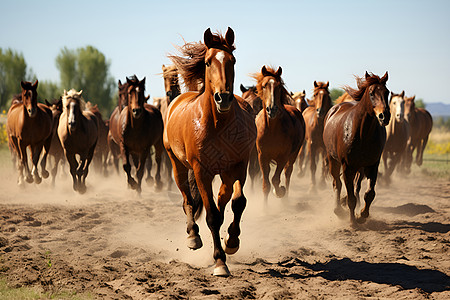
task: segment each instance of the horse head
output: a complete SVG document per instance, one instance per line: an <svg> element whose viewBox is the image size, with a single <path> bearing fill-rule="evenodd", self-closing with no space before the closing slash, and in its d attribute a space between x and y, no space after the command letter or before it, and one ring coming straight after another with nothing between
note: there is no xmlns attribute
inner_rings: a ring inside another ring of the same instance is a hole
<svg viewBox="0 0 450 300"><path fill-rule="evenodd" d="M401 94L396 94L392 92L391 93L390 103L389 104L391 113L395 118L397 122L401 122L404 120L405 106L405 99L404 95L405 93L403 90Z"/></svg>
<svg viewBox="0 0 450 300"><path fill-rule="evenodd" d="M409 122L411 122L415 113L415 96L411 96L413 97L405 97L404 113L405 119Z"/></svg>
<svg viewBox="0 0 450 300"><path fill-rule="evenodd" d="M177 69L175 65L172 65L168 66L162 65L164 83L166 94L169 100L169 103L175 98L182 93L181 92L178 79L178 73Z"/></svg>
<svg viewBox="0 0 450 300"><path fill-rule="evenodd" d="M145 82L146 78L140 81L138 79L135 75L131 79L127 77L127 82L128 86L127 90L128 102L128 109L131 113L133 118L138 119L141 117L144 111L144 105L146 98L144 94L145 90Z"/></svg>
<svg viewBox="0 0 450 300"><path fill-rule="evenodd" d="M21 97L22 95L22 101L29 116L29 117L33 118L36 116L37 110L37 92L38 80L36 80L35 83L21 81L22 92Z"/></svg>
<svg viewBox="0 0 450 300"><path fill-rule="evenodd" d="M386 72L384 76L380 79L378 76L370 75L366 71L365 77L367 82L372 82L370 78L378 77L379 78L378 82L370 85L367 89L366 93L368 93L369 98L373 106L373 111L378 120L381 126L385 126L389 124L390 118L390 110L388 102L389 96L389 91L386 87L386 83L388 79L388 72Z"/></svg>
<svg viewBox="0 0 450 300"><path fill-rule="evenodd" d="M260 97L257 94L256 86L252 86L247 88L241 84L240 89L242 93L242 98L251 105L252 108L256 116L262 109L262 101Z"/></svg>
<svg viewBox="0 0 450 300"><path fill-rule="evenodd" d="M331 108L332 104L329 91L328 89L329 85L329 84L328 80L327 83L314 81L314 105L316 110L316 114L318 118L323 118L330 108Z"/></svg>
<svg viewBox="0 0 450 300"><path fill-rule="evenodd" d="M232 53L235 48L234 45L234 32L229 26L224 38L219 35L213 35L208 27L204 34L204 43L207 48L204 61L205 65L205 92L211 92L213 95L216 107L219 113L225 113L229 111L232 105L234 98L233 89L235 73L234 72L235 58Z"/></svg>
<svg viewBox="0 0 450 300"><path fill-rule="evenodd" d="M66 112L69 131L73 132L77 129L78 121L85 107L85 103L81 96L83 91L82 90L78 92L72 88L68 93L65 89L62 99L63 109Z"/></svg>
<svg viewBox="0 0 450 300"><path fill-rule="evenodd" d="M259 76L257 75L258 82L257 85L258 93L262 100L264 108L271 119L276 117L278 110L282 105L281 96L282 98L283 85L282 78L281 80L282 69L280 66L276 72L271 68L267 69L264 65Z"/></svg>

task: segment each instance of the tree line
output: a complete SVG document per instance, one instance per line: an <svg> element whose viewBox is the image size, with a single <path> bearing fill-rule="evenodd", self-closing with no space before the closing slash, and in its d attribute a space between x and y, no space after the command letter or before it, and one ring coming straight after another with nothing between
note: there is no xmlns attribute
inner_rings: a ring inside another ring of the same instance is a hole
<svg viewBox="0 0 450 300"><path fill-rule="evenodd" d="M85 100L97 104L103 115L108 116L116 104L116 86L114 78L110 75L110 61L106 59L105 55L93 46L87 46L81 48L73 49L63 48L55 59L55 63L60 73L60 83L44 80L40 80L38 86L38 100L42 103L45 99L51 101L58 98L63 94L63 90L73 88L77 90L83 90L83 96ZM5 49L0 48L0 110L8 110L12 97L16 94L20 94L21 90L20 81L32 81L39 79L27 65L22 53L9 48Z"/></svg>

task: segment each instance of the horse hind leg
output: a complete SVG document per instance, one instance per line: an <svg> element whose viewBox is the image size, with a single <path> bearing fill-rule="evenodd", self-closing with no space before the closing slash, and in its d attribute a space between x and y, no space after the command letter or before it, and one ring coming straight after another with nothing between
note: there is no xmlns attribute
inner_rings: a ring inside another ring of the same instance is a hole
<svg viewBox="0 0 450 300"><path fill-rule="evenodd" d="M50 174L46 169L47 160L48 154L50 149L53 136L52 133L45 141L43 147L44 145L44 153L40 163L41 167L41 173L43 178L48 178Z"/></svg>
<svg viewBox="0 0 450 300"><path fill-rule="evenodd" d="M155 189L156 191L160 191L162 188L163 184L161 180L161 170L162 156L164 149L164 147L161 139L161 141L156 144L155 147L155 158L157 169L156 167L155 180Z"/></svg>
<svg viewBox="0 0 450 300"><path fill-rule="evenodd" d="M283 170L286 163L285 161L281 162L278 162L277 160L277 165L276 169L272 178L272 183L274 187L274 193L278 198L282 198L284 197L286 193L286 189L284 186L280 186L280 182L281 182L280 178L282 170Z"/></svg>
<svg viewBox="0 0 450 300"><path fill-rule="evenodd" d="M344 218L345 216L345 212L341 204L341 200L340 195L341 195L342 183L340 178L340 174L341 164L336 160L329 156L328 161L330 165L330 172L333 178L333 187L335 191L335 204L334 213L340 218Z"/></svg>
<svg viewBox="0 0 450 300"><path fill-rule="evenodd" d="M295 162L295 156L293 160L292 158L287 164L284 169L285 176L286 192L286 196L289 196L290 182L291 176L293 171L293 167Z"/></svg>
<svg viewBox="0 0 450 300"><path fill-rule="evenodd" d="M353 225L356 223L355 212L356 202L356 198L354 188L354 181L356 173L354 170L347 167L345 167L344 170L344 181L346 186L347 194L347 199L348 205L350 212L350 220Z"/></svg>
<svg viewBox="0 0 450 300"><path fill-rule="evenodd" d="M148 185L152 185L154 183L154 179L151 174L152 166L153 162L152 153L153 152L149 151L145 166L146 166L147 175L146 180L146 181Z"/></svg>

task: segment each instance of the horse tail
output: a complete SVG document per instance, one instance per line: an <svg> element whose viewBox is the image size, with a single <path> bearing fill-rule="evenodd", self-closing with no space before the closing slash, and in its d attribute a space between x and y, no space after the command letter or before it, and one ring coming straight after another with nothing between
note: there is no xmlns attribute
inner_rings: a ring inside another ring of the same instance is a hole
<svg viewBox="0 0 450 300"><path fill-rule="evenodd" d="M190 189L191 195L193 200L193 204L194 218L196 220L199 218L202 212L203 208L203 202L196 182L194 173L192 169L189 169L188 174L188 178Z"/></svg>

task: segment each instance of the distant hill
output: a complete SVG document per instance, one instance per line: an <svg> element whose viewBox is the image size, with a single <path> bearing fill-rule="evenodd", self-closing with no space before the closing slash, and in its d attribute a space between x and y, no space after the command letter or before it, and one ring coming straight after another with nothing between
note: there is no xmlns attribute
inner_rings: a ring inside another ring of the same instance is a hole
<svg viewBox="0 0 450 300"><path fill-rule="evenodd" d="M426 107L426 111L427 109L431 114L434 117L442 116L446 117L450 117L450 104L445 104L441 102L435 102L433 103L425 103Z"/></svg>

